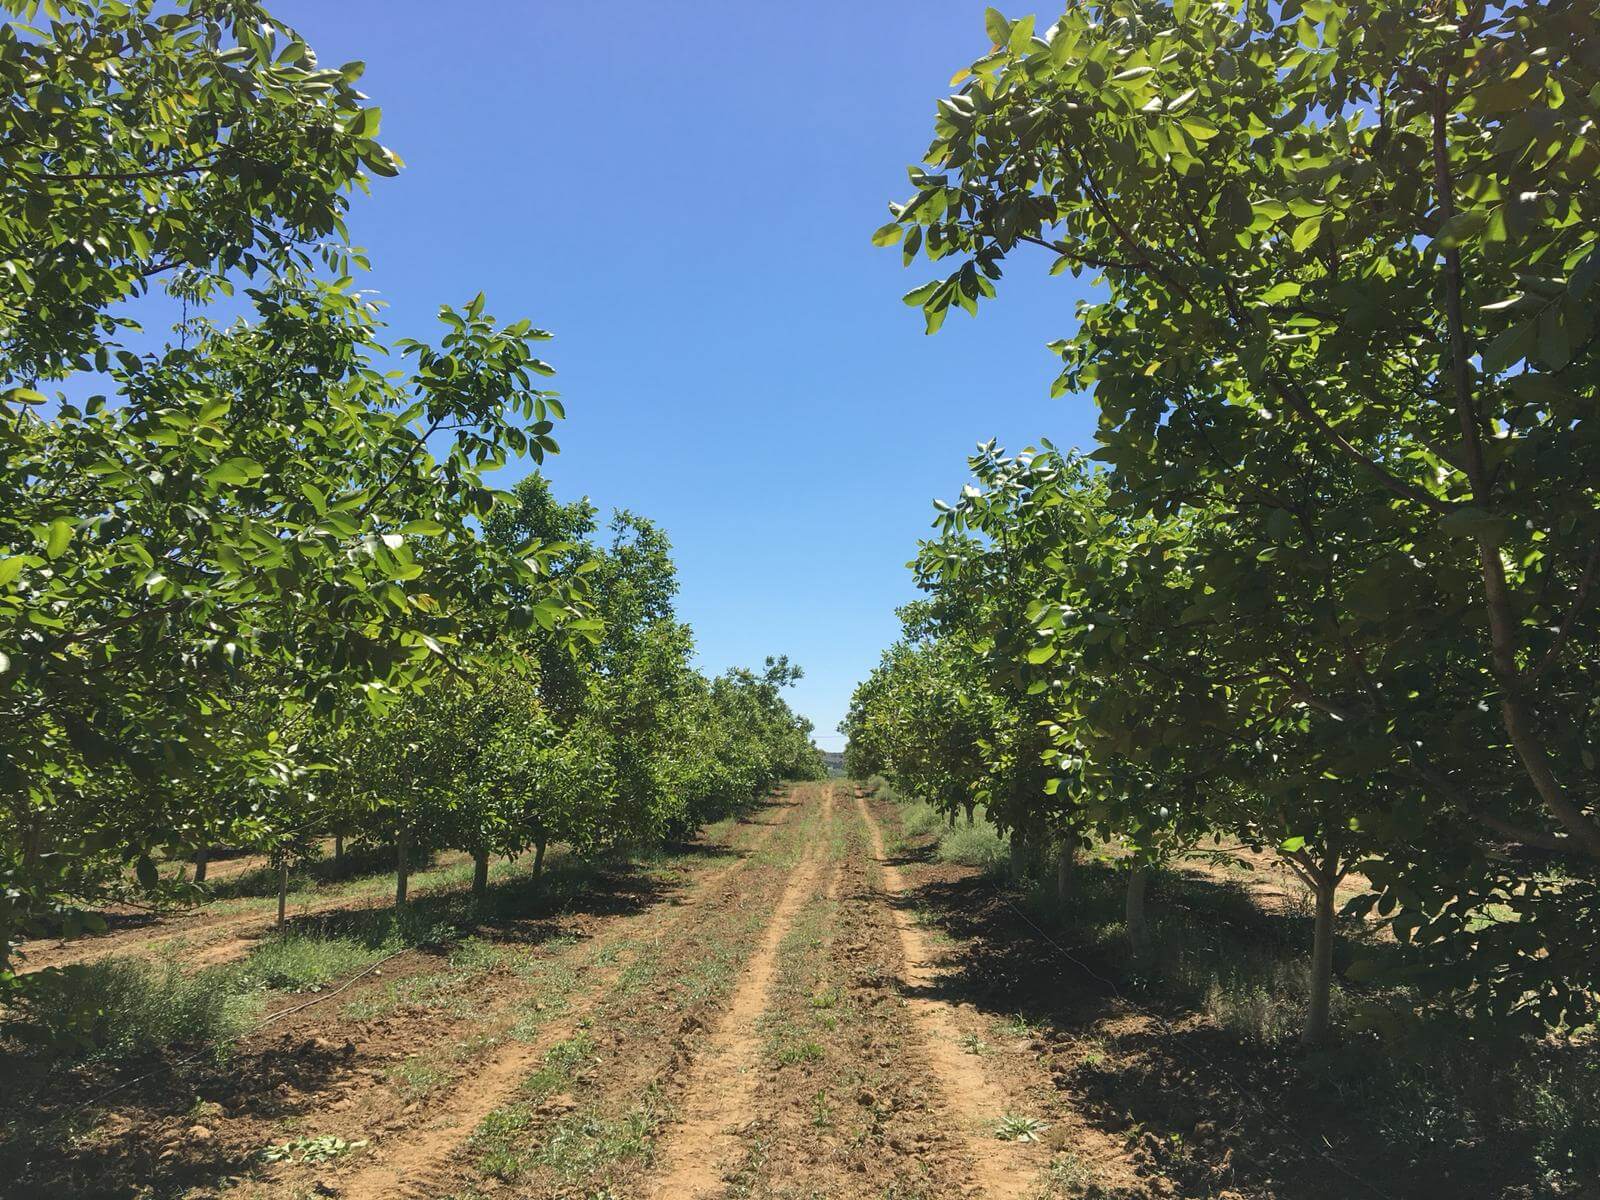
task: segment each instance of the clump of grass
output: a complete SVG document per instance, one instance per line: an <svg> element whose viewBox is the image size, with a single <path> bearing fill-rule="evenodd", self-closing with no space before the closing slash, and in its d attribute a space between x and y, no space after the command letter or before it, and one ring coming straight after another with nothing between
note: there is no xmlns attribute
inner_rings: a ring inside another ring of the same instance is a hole
<svg viewBox="0 0 1600 1200"><path fill-rule="evenodd" d="M534 1111L528 1104L515 1103L495 1109L484 1118L472 1135L469 1144L476 1153L476 1165L481 1174L509 1183L519 1182L532 1166L525 1142L527 1133L534 1121Z"/></svg>
<svg viewBox="0 0 1600 1200"><path fill-rule="evenodd" d="M448 1073L437 1062L419 1057L412 1057L399 1062L390 1072L390 1078L397 1083L408 1100L416 1100L426 1095L445 1082Z"/></svg>
<svg viewBox="0 0 1600 1200"><path fill-rule="evenodd" d="M779 1066L788 1066L806 1062L821 1062L825 1057L825 1051L818 1042L809 1039L785 1041L777 1051L775 1058Z"/></svg>
<svg viewBox="0 0 1600 1200"><path fill-rule="evenodd" d="M594 1112L572 1114L559 1121L539 1153L538 1161L566 1180L579 1180L614 1162L629 1158L649 1158L653 1147L653 1133L661 1118L648 1097L645 1102L619 1117L606 1117Z"/></svg>
<svg viewBox="0 0 1600 1200"><path fill-rule="evenodd" d="M1001 1140L1019 1142L1032 1142L1040 1140L1043 1134L1048 1128L1048 1124L1041 1119L1025 1115L1005 1114L995 1129L995 1137Z"/></svg>
<svg viewBox="0 0 1600 1200"><path fill-rule="evenodd" d="M901 833L903 842L937 832L946 826L946 818L931 806L921 800L904 804L901 811Z"/></svg>
<svg viewBox="0 0 1600 1200"><path fill-rule="evenodd" d="M986 819L979 818L970 826L960 823L946 830L940 839L935 855L941 862L972 866L990 873L1000 870L1007 862L1009 855L1009 843Z"/></svg>
<svg viewBox="0 0 1600 1200"><path fill-rule="evenodd" d="M240 992L254 988L293 992L316 990L337 979L364 969L400 946L396 943L369 944L366 940L352 937L333 937L299 933L287 933L267 938L258 944L244 962L227 970L232 988Z"/></svg>
<svg viewBox="0 0 1600 1200"><path fill-rule="evenodd" d="M114 958L41 972L30 978L6 1024L6 1032L43 1055L119 1062L158 1052L174 1045L225 1045L255 1019L257 1004L219 985L212 975L185 977L176 965Z"/></svg>
<svg viewBox="0 0 1600 1200"><path fill-rule="evenodd" d="M1088 1194L1094 1180L1093 1172L1076 1154L1066 1151L1057 1154L1052 1158L1043 1197L1054 1200L1059 1197L1070 1198Z"/></svg>
<svg viewBox="0 0 1600 1200"><path fill-rule="evenodd" d="M541 1100L551 1095L569 1083L579 1067L593 1057L597 1047L592 1035L586 1030L579 1030L574 1036L557 1043L546 1052L542 1065L522 1083L521 1090L530 1097Z"/></svg>

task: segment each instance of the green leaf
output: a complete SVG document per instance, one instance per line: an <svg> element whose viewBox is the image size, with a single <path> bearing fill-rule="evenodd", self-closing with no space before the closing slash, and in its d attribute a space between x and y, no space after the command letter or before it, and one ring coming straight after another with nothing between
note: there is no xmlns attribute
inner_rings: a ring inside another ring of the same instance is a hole
<svg viewBox="0 0 1600 1200"><path fill-rule="evenodd" d="M1440 245L1449 248L1458 246L1478 235L1487 223L1488 213L1483 210L1471 210L1455 214L1440 226L1436 238Z"/></svg>
<svg viewBox="0 0 1600 1200"><path fill-rule="evenodd" d="M16 579L29 565L29 560L21 556L13 556L0 559L0 586L8 585Z"/></svg>
<svg viewBox="0 0 1600 1200"><path fill-rule="evenodd" d="M1005 43L1013 54L1021 55L1027 52L1033 35L1035 24L1035 15L1029 14L1018 19L1012 26L1006 39Z"/></svg>
<svg viewBox="0 0 1600 1200"><path fill-rule="evenodd" d="M1320 215L1302 220L1296 225L1291 238L1292 247L1297 251L1304 251L1315 242L1321 231L1324 218Z"/></svg>
<svg viewBox="0 0 1600 1200"><path fill-rule="evenodd" d="M52 522L49 527L45 546L46 556L52 560L59 558L69 545L74 534L74 526L69 522L61 517Z"/></svg>
<svg viewBox="0 0 1600 1200"><path fill-rule="evenodd" d="M409 522L402 527L402 533L409 535L422 536L439 536L448 532L445 526L437 521L424 519Z"/></svg>
<svg viewBox="0 0 1600 1200"><path fill-rule="evenodd" d="M992 44L998 47L1003 47L1008 44L1011 28L1010 22L997 10L991 7L985 9L984 18L985 29Z"/></svg>
<svg viewBox="0 0 1600 1200"><path fill-rule="evenodd" d="M873 234L871 240L873 245L881 247L888 247L899 243L904 233L903 227L897 222L890 222L878 228Z"/></svg>
<svg viewBox="0 0 1600 1200"><path fill-rule="evenodd" d="M1439 521L1440 530L1454 537L1485 538L1497 546L1510 532L1511 524L1507 519L1476 506L1459 507Z"/></svg>
<svg viewBox="0 0 1600 1200"><path fill-rule="evenodd" d="M259 461L241 456L232 458L207 472L205 478L215 486L236 486L246 484L259 477L265 472Z"/></svg>

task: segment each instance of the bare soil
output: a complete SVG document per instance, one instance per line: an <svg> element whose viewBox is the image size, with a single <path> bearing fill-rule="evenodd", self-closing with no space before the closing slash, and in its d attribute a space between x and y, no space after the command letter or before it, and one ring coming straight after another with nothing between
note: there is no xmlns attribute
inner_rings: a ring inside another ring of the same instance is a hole
<svg viewBox="0 0 1600 1200"><path fill-rule="evenodd" d="M1192 1007L1117 990L1118 970L1030 925L1006 889L971 869L932 862L924 842L902 843L899 809L835 783L797 785L702 839L643 863L607 866L581 893L527 899L469 941L414 948L314 995L273 997L268 1022L224 1054L174 1055L116 1073L84 1066L30 1079L0 1106L11 1148L0 1146L0 1196L248 1198L639 1200L1041 1200L1182 1198L1320 1200L1370 1194L1359 1118L1296 1086L1293 1068L1246 1049ZM110 935L124 954L179 936L192 963L234 952L256 926L197 912L175 924ZM1437 1191L1387 1170L1377 1195L1475 1195L1468 1179L1442 1180Z"/></svg>

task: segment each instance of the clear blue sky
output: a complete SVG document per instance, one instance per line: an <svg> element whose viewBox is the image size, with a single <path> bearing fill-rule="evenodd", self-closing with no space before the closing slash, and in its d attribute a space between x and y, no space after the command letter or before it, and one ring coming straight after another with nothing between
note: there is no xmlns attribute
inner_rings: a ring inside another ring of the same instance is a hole
<svg viewBox="0 0 1600 1200"><path fill-rule="evenodd" d="M992 436L1014 449L1045 435L1064 445L1087 444L1093 427L1089 402L1047 398L1056 363L1043 344L1069 331L1080 284L1045 277L1046 257L1021 257L977 321L956 312L934 338L898 297L933 273L869 243L889 201L910 195L904 168L929 144L934 106L953 72L987 50L980 3L950 0L899 6L844 1L584 4L581 0L488 0L448 7L420 0L278 0L269 7L304 35L326 64L365 59L364 89L383 110L382 139L406 159L407 170L355 202L351 235L369 250L395 332L429 337L436 306L486 291L491 311L507 320L527 316L557 335L546 348L569 411L549 473L560 495L635 509L660 521L673 537L682 580L680 611L696 631L703 667L713 672L786 652L808 673L791 698L830 748L853 687L897 633L892 609L915 595L905 564L929 526L931 498L959 492L971 446Z"/></svg>

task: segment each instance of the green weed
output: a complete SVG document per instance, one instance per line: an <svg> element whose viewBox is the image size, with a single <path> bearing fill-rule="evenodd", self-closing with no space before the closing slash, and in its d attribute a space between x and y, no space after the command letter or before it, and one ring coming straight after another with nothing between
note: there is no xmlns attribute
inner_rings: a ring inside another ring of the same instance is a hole
<svg viewBox="0 0 1600 1200"><path fill-rule="evenodd" d="M1019 1142L1031 1142L1040 1140L1043 1134L1049 1127L1047 1123L1040 1119L1025 1115L1005 1114L995 1129L995 1137L1001 1140Z"/></svg>
<svg viewBox="0 0 1600 1200"><path fill-rule="evenodd" d="M223 969L228 986L238 991L260 988L278 991L297 992L316 990L335 980L364 969L399 947L395 943L371 944L355 937L332 937L292 932L267 938L256 945L243 963Z"/></svg>
<svg viewBox="0 0 1600 1200"><path fill-rule="evenodd" d="M45 1055L119 1062L158 1052L174 1045L225 1045L257 1017L259 1002L220 986L211 973L187 977L175 965L114 958L32 975L5 1023L5 1032Z"/></svg>

